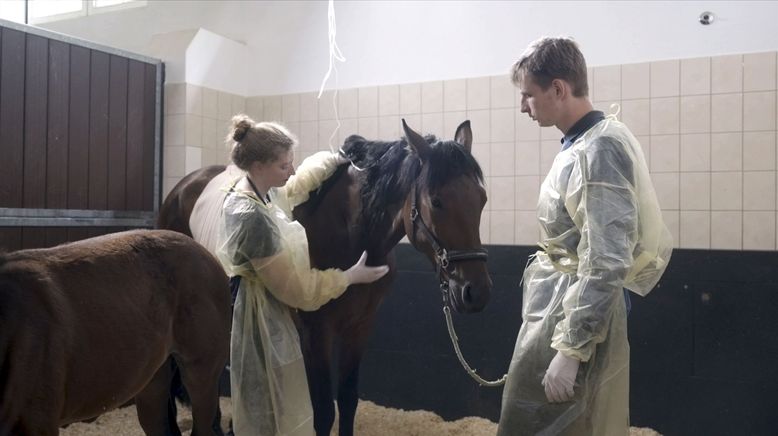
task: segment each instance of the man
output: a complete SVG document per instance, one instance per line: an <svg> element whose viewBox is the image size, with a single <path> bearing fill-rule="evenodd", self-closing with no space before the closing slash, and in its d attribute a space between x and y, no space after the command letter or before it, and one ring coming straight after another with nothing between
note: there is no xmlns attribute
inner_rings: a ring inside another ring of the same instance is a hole
<svg viewBox="0 0 778 436"><path fill-rule="evenodd" d="M574 435L627 435L629 425L629 347L627 339L625 288L645 296L662 276L671 255L672 239L664 223L639 143L625 126L614 118L594 110L589 99L585 59L575 42L568 38L541 38L531 44L512 68L512 81L521 91L521 110L542 126L556 126L563 134L562 147L541 187L538 205L538 217L545 234L540 250L524 273L522 323L504 391L498 436L567 434Z"/></svg>

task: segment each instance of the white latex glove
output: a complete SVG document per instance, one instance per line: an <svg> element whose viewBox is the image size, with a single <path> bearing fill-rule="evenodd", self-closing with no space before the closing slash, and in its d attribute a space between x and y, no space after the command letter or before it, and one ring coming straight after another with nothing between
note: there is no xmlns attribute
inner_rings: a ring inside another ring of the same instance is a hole
<svg viewBox="0 0 778 436"><path fill-rule="evenodd" d="M552 403L558 403L572 400L574 393L573 388L580 363L576 358L569 357L558 351L550 363L542 382L548 401Z"/></svg>
<svg viewBox="0 0 778 436"><path fill-rule="evenodd" d="M349 284L360 284L373 282L381 278L389 271L389 267L385 265L373 267L365 265L367 257L367 253L365 250L356 264L355 264L345 272Z"/></svg>
<svg viewBox="0 0 778 436"><path fill-rule="evenodd" d="M338 151L333 154L336 154L336 160L338 165L351 162L349 158L347 158L344 154L339 151Z"/></svg>

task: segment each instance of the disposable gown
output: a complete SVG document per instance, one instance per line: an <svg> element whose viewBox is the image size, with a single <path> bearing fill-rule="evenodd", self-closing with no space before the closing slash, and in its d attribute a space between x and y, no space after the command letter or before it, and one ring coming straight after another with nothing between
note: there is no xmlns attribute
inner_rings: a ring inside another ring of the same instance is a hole
<svg viewBox="0 0 778 436"><path fill-rule="evenodd" d="M229 192L223 203L224 224L217 255L230 276L242 276L234 308L231 345L231 390L233 410L233 427L236 435L308 435L314 434L312 410L299 338L290 313L290 307L313 311L344 292L348 285L344 272L337 269L321 270L311 269L305 230L299 223L290 219L291 208L307 199L308 192L320 185L338 166L335 156L327 152L307 159L284 187L270 193L271 202L265 205L254 194L240 191Z"/></svg>
<svg viewBox="0 0 778 436"><path fill-rule="evenodd" d="M627 435L629 424L629 347L627 339L626 310L622 287L644 296L655 286L669 262L672 249L672 237L664 224L639 143L623 124L610 115L584 133L572 146L558 154L541 188L538 205L538 217L545 236L540 244L543 249L535 254L523 277L523 319L503 394L502 408L498 436L543 435ZM546 369L557 351L580 360L572 402L548 403L542 382Z"/></svg>

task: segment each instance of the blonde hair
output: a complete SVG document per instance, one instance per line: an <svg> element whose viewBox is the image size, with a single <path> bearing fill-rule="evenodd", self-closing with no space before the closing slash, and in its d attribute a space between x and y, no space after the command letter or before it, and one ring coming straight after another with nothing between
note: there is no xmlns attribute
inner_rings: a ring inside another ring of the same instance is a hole
<svg viewBox="0 0 778 436"><path fill-rule="evenodd" d="M575 41L568 37L543 37L531 43L511 68L511 78L514 85L520 86L524 76L528 75L544 90L548 89L554 79L563 79L571 85L574 97L583 97L588 96L587 67L584 57Z"/></svg>
<svg viewBox="0 0 778 436"><path fill-rule="evenodd" d="M284 152L288 152L299 143L296 137L282 125L274 122L263 122L257 123L245 114L238 114L232 118L230 131L227 137L227 141L232 142L230 158L233 163L242 170L247 171L252 163L258 161L264 163L276 161Z"/></svg>

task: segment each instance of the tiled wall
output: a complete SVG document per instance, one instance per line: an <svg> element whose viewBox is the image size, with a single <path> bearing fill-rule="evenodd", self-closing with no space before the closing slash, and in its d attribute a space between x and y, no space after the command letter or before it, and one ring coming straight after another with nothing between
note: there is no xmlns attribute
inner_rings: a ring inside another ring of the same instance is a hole
<svg viewBox="0 0 778 436"><path fill-rule="evenodd" d="M609 112L612 103L620 104L620 118L629 126L643 146L663 211L678 248L776 250L778 189L776 145L777 103L776 52L596 67L589 70L590 96L596 108ZM300 136L300 158L313 152L338 146L348 134L357 133L369 138L392 140L400 137L400 117L417 130L451 139L459 122L470 118L474 135L473 152L485 172L489 197L481 224L481 239L487 244L533 245L540 237L535 215L538 188L558 151L560 134L555 128L540 128L518 109L518 94L506 74L498 76L339 90L337 96L337 118L331 90L318 100L315 93L244 98L184 84L167 86L166 133L165 180L168 187L186 173L200 165L227 160L223 140L230 115L243 110L257 120L280 120Z"/></svg>

